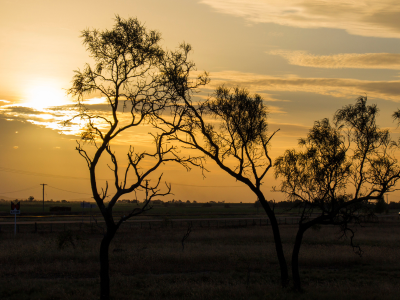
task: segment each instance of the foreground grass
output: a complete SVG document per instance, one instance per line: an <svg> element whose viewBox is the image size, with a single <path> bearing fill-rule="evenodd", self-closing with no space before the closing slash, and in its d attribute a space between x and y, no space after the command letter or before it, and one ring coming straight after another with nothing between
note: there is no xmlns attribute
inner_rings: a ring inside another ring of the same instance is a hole
<svg viewBox="0 0 400 300"><path fill-rule="evenodd" d="M354 254L347 239L338 239L337 228L327 227L307 232L300 254L300 266L305 292L301 294L293 293L290 289L282 290L279 285L279 270L276 258L271 230L267 227L252 226L245 228L194 228L182 251L181 239L186 232L185 228L135 229L118 234L112 244L110 251L111 285L113 299L339 299L397 299L400 292L400 253L399 224L377 224L357 229L356 242L360 243L364 252L363 258ZM73 232L69 235L64 233L30 234L21 234L15 237L5 234L0 235L0 299L97 299L99 290L98 267L98 252L101 235ZM293 239L296 231L294 226L282 226L282 235L286 257L289 263Z"/></svg>

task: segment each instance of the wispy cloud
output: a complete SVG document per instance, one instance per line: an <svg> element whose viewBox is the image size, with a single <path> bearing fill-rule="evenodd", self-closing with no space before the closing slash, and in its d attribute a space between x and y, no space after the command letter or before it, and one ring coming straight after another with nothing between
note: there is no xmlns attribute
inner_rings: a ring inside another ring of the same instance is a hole
<svg viewBox="0 0 400 300"><path fill-rule="evenodd" d="M33 107L20 105L11 104L0 107L0 118L31 123L35 125L55 130L63 134L79 137L87 125L87 120L79 117L80 112L78 106L69 104L57 106L38 109ZM150 127L147 123L135 128L135 132L120 134L119 138L114 141L114 144L122 144L148 145L153 142L154 138L148 134ZM85 101L85 107L91 116L101 116L112 120L112 116L108 104L104 104L103 98L93 98ZM132 118L128 104L126 109L121 106L118 112L119 125L122 126L131 122ZM95 119L95 126L101 130L107 130L110 126L103 119ZM67 119L71 121L66 123Z"/></svg>
<svg viewBox="0 0 400 300"><path fill-rule="evenodd" d="M6 100L0 99L0 106L5 105L11 103L10 101Z"/></svg>
<svg viewBox="0 0 400 300"><path fill-rule="evenodd" d="M67 106L51 107L44 109L37 109L20 105L15 105L11 104L7 105L1 106L0 111L0 117L9 120L15 120L24 122L28 122L33 124L60 131L65 134L69 134L76 135L80 132L81 124L76 123L71 127L65 127L63 124L64 121L72 117L77 114L77 111Z"/></svg>
<svg viewBox="0 0 400 300"><path fill-rule="evenodd" d="M230 86L239 86L248 88L251 92L278 91L301 92L307 92L337 97L341 97L353 99L357 96L367 94L375 98L380 98L397 102L400 102L400 80L390 81L376 81L352 79L340 78L303 78L292 75L285 77L276 77L258 74L233 71L225 71L221 72L211 73L211 83L206 87L213 90L218 86L224 84Z"/></svg>
<svg viewBox="0 0 400 300"><path fill-rule="evenodd" d="M267 105L268 111L269 113L274 114L284 114L287 112L281 109L283 108L276 106L275 106Z"/></svg>
<svg viewBox="0 0 400 300"><path fill-rule="evenodd" d="M269 128L271 132L275 131L279 129L279 134L278 132L277 137L299 137L306 136L310 128L301 124L282 123L278 123L273 121L269 121Z"/></svg>
<svg viewBox="0 0 400 300"><path fill-rule="evenodd" d="M351 34L365 36L396 38L400 38L400 25L399 21L400 9L400 2L396 0L384 0L380 1L368 0L339 0L335 1L327 0L321 0L317 1L313 0L200 0L201 3L208 5L219 12L244 18L252 22L261 23L274 23L282 25L305 28L334 28L343 29Z"/></svg>
<svg viewBox="0 0 400 300"><path fill-rule="evenodd" d="M296 51L274 50L266 53L268 54L281 56L287 60L289 64L300 66L320 68L333 68L337 69L342 68L351 68L374 69L389 69L400 70L400 54L394 53L364 53L366 54L351 53L331 55L313 55L303 51Z"/></svg>
<svg viewBox="0 0 400 300"><path fill-rule="evenodd" d="M289 75L280 77L234 71L223 71L210 74L211 80L210 84L203 88L200 95L212 95L216 87L224 84L229 87L239 86L246 88L252 93L258 93L265 97L266 102L273 102L271 106L267 103L273 122L274 115L286 113L284 108L279 106L281 100L273 98L280 92L305 92L344 98L353 99L360 95L366 94L370 97L400 102L400 80L390 81L376 81L341 78L304 78L293 75ZM73 120L70 127L64 126L64 121L71 118L79 113L76 106L72 105L45 108L40 110L30 107L11 105L2 105L0 109L0 117L10 120L18 120L31 123L58 131L70 135L79 136L85 126L85 122L79 118ZM144 145L153 142L149 134L150 128L142 126L131 133L123 134L117 143L123 144L135 144ZM93 100L91 104L87 105L92 115L108 116L107 104L103 104L102 101ZM279 126L286 129L285 132L305 133L305 129L288 124L271 124L271 128ZM129 121L131 116L129 112L124 113L120 110L121 124ZM106 128L108 124L99 124L100 128ZM199 102L205 97L198 97Z"/></svg>

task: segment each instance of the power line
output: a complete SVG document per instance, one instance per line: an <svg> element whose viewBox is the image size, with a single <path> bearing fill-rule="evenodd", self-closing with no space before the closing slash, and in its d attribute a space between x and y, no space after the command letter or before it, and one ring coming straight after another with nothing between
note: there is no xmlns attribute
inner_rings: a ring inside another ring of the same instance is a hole
<svg viewBox="0 0 400 300"><path fill-rule="evenodd" d="M31 187L19 190L8 192L1 192L2 194L9 193L13 193L17 192L24 191L32 189L37 189L37 186L32 186L34 187Z"/></svg>
<svg viewBox="0 0 400 300"><path fill-rule="evenodd" d="M87 180L90 178L83 177L79 177L60 175L45 173L34 172L26 171L15 169L10 168L0 167L0 171L13 173L27 175L35 176L50 177L54 178L71 179L83 180ZM247 186L222 185L203 185L187 184L172 182L170 182L171 184L179 186L186 186L190 187L207 188L243 188ZM97 178L97 180L114 180L114 178L104 179L106 178ZM58 188L53 187L53 188L58 189ZM70 192L72 191L68 191L66 192Z"/></svg>
<svg viewBox="0 0 400 300"><path fill-rule="evenodd" d="M88 195L92 195L93 194L86 193L76 192L63 189L58 188L48 185L48 187L58 190L71 193L80 194Z"/></svg>
<svg viewBox="0 0 400 300"><path fill-rule="evenodd" d="M87 200L89 200L93 201L93 198L92 197L88 197L86 198L77 198L69 199L65 199L63 200L72 201L84 201L86 200L87 202L91 202Z"/></svg>
<svg viewBox="0 0 400 300"><path fill-rule="evenodd" d="M67 179L71 179L88 180L88 178L82 177L78 177L70 176L60 175L45 173L33 172L15 169L10 168L0 167L0 171L18 174L36 176L47 177L58 178ZM102 180L104 179L99 179Z"/></svg>
<svg viewBox="0 0 400 300"><path fill-rule="evenodd" d="M217 188L243 188L247 186L240 186L222 185L217 185L219 186L213 185L196 185L186 184L174 183L172 182L169 184L173 185L184 186L193 187L204 188L202 187Z"/></svg>
<svg viewBox="0 0 400 300"><path fill-rule="evenodd" d="M2 199L6 198L4 199L14 199L17 197L12 197L1 195L0 194L0 198Z"/></svg>

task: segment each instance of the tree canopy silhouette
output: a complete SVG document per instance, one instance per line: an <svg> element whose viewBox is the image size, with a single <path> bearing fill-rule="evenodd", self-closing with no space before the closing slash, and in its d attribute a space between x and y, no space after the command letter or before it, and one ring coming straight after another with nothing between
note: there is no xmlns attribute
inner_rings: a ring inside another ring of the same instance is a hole
<svg viewBox="0 0 400 300"><path fill-rule="evenodd" d="M332 224L340 226L344 234L350 233L350 240L354 250L361 255L361 248L353 244L354 231L348 226L352 223L361 221L364 213L370 213L361 209L370 201L377 201L383 198L384 194L392 191L400 176L400 167L395 156L397 148L391 139L388 130L381 130L376 123L376 118L378 111L376 105L367 105L367 97L359 97L355 104L348 105L337 111L334 116L334 126L326 119L315 122L306 139L300 139L299 144L302 150L287 150L283 156L277 158L274 164L276 177L282 178L281 190L293 201L299 199L302 203L302 211L292 255L292 274L295 288L300 290L301 286L298 265L298 257L304 232L316 224Z"/></svg>
<svg viewBox="0 0 400 300"><path fill-rule="evenodd" d="M247 185L258 198L262 206L270 219L275 241L276 250L281 270L281 277L282 285L286 287L288 280L288 274L277 220L273 210L266 199L262 191L261 186L265 176L272 166L272 162L269 152L270 142L276 132L268 133L267 109L259 95L251 95L246 89L236 88L232 90L223 86L217 88L213 96L206 101L200 102L193 102L193 90L189 88L189 72L195 68L194 64L187 64L186 57L188 51L184 51L180 57L170 60L170 65L166 65L164 73L171 88L180 101L177 105L184 111L184 121L180 124L179 129L169 138L174 141L178 141L187 148L200 151L206 158L213 161L224 171L237 180ZM207 73L198 76L197 81L208 83Z"/></svg>
<svg viewBox="0 0 400 300"><path fill-rule="evenodd" d="M191 165L201 166L201 158L191 157L185 158L180 156L175 146L168 143L167 138L173 134L182 118L182 113L175 104L175 95L171 93L162 70L163 65L167 64L173 52L165 52L159 44L161 37L158 32L148 30L136 19L131 18L125 20L116 15L114 28L110 30L86 30L82 32L83 42L94 61L94 66L86 65L82 71L77 70L68 93L76 97L81 111L75 118L79 118L86 124L76 149L86 161L89 170L92 193L107 227L100 246L100 275L101 299L110 299L109 263L108 254L110 244L118 229L126 220L147 210L151 199L156 196L162 196L170 193L172 187L168 184L162 193L160 186L162 174L154 185L148 186L145 180L164 163L171 161L178 163L189 169ZM127 152L126 159L121 163L112 147L112 143L123 133L130 133L141 124L153 124L163 119L163 112L168 112L170 128L160 128L152 134L154 141L154 151L150 153L146 151L136 152L132 145ZM116 220L113 215L113 208L120 197L144 188L147 195L143 206ZM110 192L107 181L105 186L100 186L98 179L99 162L109 163L114 178L113 187L116 192ZM87 109L85 97L90 94L103 97L107 103L105 108L93 112Z"/></svg>

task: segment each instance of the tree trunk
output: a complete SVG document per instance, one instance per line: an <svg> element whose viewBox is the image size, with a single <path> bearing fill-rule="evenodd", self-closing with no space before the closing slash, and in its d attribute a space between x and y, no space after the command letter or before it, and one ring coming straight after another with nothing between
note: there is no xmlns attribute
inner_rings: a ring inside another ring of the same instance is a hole
<svg viewBox="0 0 400 300"><path fill-rule="evenodd" d="M279 226L274 212L272 210L269 205L265 199L263 193L258 194L258 198L264 209L271 223L271 227L273 232L275 247L280 267L281 275L281 281L282 287L287 287L289 279L288 273L288 269L286 261L283 250L282 242L280 234Z"/></svg>
<svg viewBox="0 0 400 300"><path fill-rule="evenodd" d="M275 245L276 250L279 263L281 272L281 281L282 287L286 287L288 284L289 278L288 273L288 269L286 261L284 254L283 249L278 223L276 217L274 213L271 214L273 215L269 216L268 216L271 222L271 227L273 232Z"/></svg>
<svg viewBox="0 0 400 300"><path fill-rule="evenodd" d="M100 249L100 300L110 300L110 289L109 266L109 247L112 240L117 230L108 228L101 242Z"/></svg>
<svg viewBox="0 0 400 300"><path fill-rule="evenodd" d="M301 291L301 284L299 272L299 266L298 262L299 252L301 246L303 235L305 231L301 226L300 227L296 235L295 243L294 246L292 254L292 263L291 261L292 267L292 273L294 288L297 291Z"/></svg>

